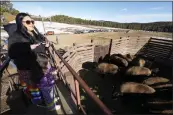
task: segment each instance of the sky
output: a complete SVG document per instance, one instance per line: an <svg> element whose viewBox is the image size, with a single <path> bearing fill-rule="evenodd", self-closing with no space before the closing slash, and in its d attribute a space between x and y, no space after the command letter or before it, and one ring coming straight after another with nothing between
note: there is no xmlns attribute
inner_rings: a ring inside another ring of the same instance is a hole
<svg viewBox="0 0 173 115"><path fill-rule="evenodd" d="M126 23L134 22L138 22L143 23L161 21L172 21L172 2L11 2L13 3L13 7L20 11L21 12L27 12L34 15L48 16L55 15L66 15L79 18L93 20L102 20L118 22L128 22Z"/></svg>

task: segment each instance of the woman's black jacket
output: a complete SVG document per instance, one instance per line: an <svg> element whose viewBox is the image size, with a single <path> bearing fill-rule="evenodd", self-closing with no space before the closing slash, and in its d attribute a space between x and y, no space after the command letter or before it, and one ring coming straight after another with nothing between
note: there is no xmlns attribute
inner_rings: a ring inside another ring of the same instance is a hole
<svg viewBox="0 0 173 115"><path fill-rule="evenodd" d="M16 31L11 35L9 36L8 43L8 54L10 58L14 60L14 62L16 65L18 70L30 70L32 74L33 79L31 79L35 82L39 82L38 81L43 75L42 69L41 68L36 60L37 58L36 53L42 52L40 53L46 53L45 47L42 44L35 49L33 50L31 50L30 45L45 41L45 39L38 36L35 36L34 38L30 36L27 37L22 34L22 33Z"/></svg>

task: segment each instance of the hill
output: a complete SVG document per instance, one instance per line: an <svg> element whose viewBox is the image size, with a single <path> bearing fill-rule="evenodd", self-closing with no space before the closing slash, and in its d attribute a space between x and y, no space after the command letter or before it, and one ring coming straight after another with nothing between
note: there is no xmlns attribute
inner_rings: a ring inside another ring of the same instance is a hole
<svg viewBox="0 0 173 115"><path fill-rule="evenodd" d="M64 15L53 15L55 16L51 16L51 20L51 21L56 22L71 24L88 25L100 26L104 27L108 27L119 28L127 29L142 30L149 31L166 32L173 32L173 26L172 22L165 22L167 21L159 22L142 23L123 23L108 21L98 20L100 21L94 20L87 20L79 18L71 17ZM44 20L46 20L46 21L50 20L50 18L48 18ZM36 20L42 20L37 18Z"/></svg>
<svg viewBox="0 0 173 115"><path fill-rule="evenodd" d="M166 32L171 32L169 33L173 32L173 26L172 22L160 22L144 23L122 23L107 21L100 21L90 20L86 20L84 19L71 17L63 15L54 15L56 16L51 16L51 21L55 22L71 24L85 25L89 25L105 27L121 28L125 29L142 30L149 31ZM15 19L15 15L12 14L8 12L6 12L3 14L5 18L7 21L7 22L11 21ZM36 18L35 19L35 20L39 21L42 19ZM44 20L47 21L50 19L48 18L46 19Z"/></svg>
<svg viewBox="0 0 173 115"><path fill-rule="evenodd" d="M109 21L99 20L100 21L94 20L87 20L79 18L71 17L64 15L55 15L51 17L51 21L63 23L72 24L89 25L109 27L118 28L128 29L141 30L149 31L166 32L173 32L173 23L171 22L161 22L143 23L122 23ZM8 1L3 1L2 3L1 1L2 7L0 8L1 10L1 16L3 12L3 15L7 21L8 22L15 18L13 17L20 12L19 11L13 8L11 3ZM42 20L38 18L34 19L39 21ZM47 18L46 20L47 22L50 18Z"/></svg>
<svg viewBox="0 0 173 115"><path fill-rule="evenodd" d="M150 31L167 32L173 32L173 26L172 22L160 22L144 23L123 23L108 21L104 21L100 20L102 21L90 20L86 20L84 19L71 17L63 15L54 15L56 16L52 16L51 19L52 21L64 23L73 24L89 25L102 26L107 27L122 28L126 29L143 30Z"/></svg>

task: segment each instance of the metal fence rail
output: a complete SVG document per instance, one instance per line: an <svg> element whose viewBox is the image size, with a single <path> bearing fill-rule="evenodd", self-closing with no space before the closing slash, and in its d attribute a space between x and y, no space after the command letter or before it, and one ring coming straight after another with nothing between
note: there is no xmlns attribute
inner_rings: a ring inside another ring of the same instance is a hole
<svg viewBox="0 0 173 115"><path fill-rule="evenodd" d="M102 109L104 113L108 115L113 115L111 112L104 104L91 90L87 84L86 84L84 80L79 77L79 76L73 69L65 60L59 53L60 52L56 51L53 45L53 43L51 46L52 48L55 52L57 56L58 56L68 69L76 80L78 81L81 86L85 91L93 100L101 109L101 111Z"/></svg>

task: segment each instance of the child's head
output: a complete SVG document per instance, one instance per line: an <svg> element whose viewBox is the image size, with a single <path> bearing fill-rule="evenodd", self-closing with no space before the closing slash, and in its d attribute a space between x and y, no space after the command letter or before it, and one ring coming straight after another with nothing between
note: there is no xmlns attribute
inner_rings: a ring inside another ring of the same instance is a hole
<svg viewBox="0 0 173 115"><path fill-rule="evenodd" d="M37 61L39 65L42 69L43 72L45 73L46 72L48 68L48 64L49 60L47 55L42 53L37 53Z"/></svg>

